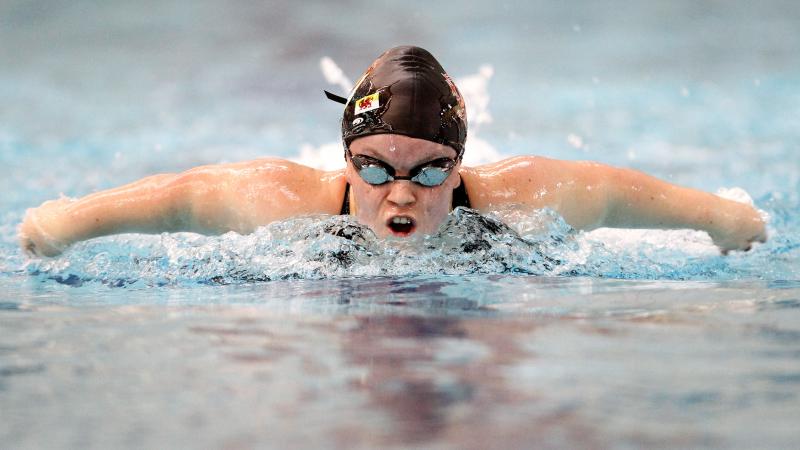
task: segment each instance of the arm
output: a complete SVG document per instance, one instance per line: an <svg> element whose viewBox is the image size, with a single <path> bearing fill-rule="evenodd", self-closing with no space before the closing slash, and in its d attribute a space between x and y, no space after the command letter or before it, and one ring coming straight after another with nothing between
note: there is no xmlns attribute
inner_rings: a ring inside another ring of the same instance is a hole
<svg viewBox="0 0 800 450"><path fill-rule="evenodd" d="M602 170L606 172L604 176L609 198L603 226L637 228L688 228L706 231L723 253L733 250L749 250L753 241L766 242L765 225L759 213L751 205L722 198L712 194L671 184L633 170L612 168L605 165Z"/></svg>
<svg viewBox="0 0 800 450"><path fill-rule="evenodd" d="M764 241L766 237L764 224L757 211L749 205L724 199L715 195L674 185L633 170L616 168L597 163L564 161L538 157L517 157L494 164L463 170L461 175L467 183L469 195L478 209L491 209L498 204L513 203L528 205L536 208L549 207L559 212L570 225L577 229L589 230L601 227L646 228L668 229L673 228L688 228L706 231L723 252L736 249L747 249L753 241Z"/></svg>
<svg viewBox="0 0 800 450"><path fill-rule="evenodd" d="M128 232L155 233L175 231L189 231L207 234L214 234L230 231L248 233L261 225L292 216L314 213L336 214L344 187L342 176L337 172L323 172L283 160L260 160L245 163L205 166L179 174L156 175L121 187L92 194L77 200L65 198L46 202L39 207L27 211L19 233L21 246L28 252L48 256L57 255L72 243L104 235Z"/></svg>

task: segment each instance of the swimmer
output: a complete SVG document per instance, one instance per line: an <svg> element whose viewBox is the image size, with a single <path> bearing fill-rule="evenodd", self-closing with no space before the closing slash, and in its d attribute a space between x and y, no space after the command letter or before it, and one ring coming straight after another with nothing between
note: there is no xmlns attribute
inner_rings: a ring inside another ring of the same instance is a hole
<svg viewBox="0 0 800 450"><path fill-rule="evenodd" d="M420 47L405 46L389 49L371 65L357 83L348 100L326 92L329 98L346 104L341 125L346 169L325 172L277 158L198 167L182 173L155 175L121 187L91 194L79 199L61 198L28 210L19 229L20 246L30 254L54 257L75 242L100 236L126 232L153 233L186 231L212 235L232 231L244 234L269 223L307 214L350 214L382 238L433 234L453 208L463 205L485 213L510 204L529 209L552 208L577 230L590 230L601 227L670 229L685 228L706 231L722 252L750 249L753 242L766 241L765 224L754 207L693 189L673 185L637 171L590 162L561 161L537 156L521 156L476 167L461 166L467 134L466 108L459 91L434 56Z"/></svg>

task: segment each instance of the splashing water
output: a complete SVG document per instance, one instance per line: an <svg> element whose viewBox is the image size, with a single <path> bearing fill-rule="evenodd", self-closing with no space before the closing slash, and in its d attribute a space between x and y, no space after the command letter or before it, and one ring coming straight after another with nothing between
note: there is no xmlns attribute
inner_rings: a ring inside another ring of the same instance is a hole
<svg viewBox="0 0 800 450"><path fill-rule="evenodd" d="M348 216L305 216L271 224L245 236L233 232L218 236L203 236L190 233L163 234L159 236L119 235L77 244L60 258L31 260L26 267L28 273L74 285L95 281L114 286L133 285L163 285L203 283L224 284L285 279L314 279L350 277L486 274L514 273L556 276L586 276L633 279L712 279L791 278L790 267L776 268L769 275L762 272L763 264L775 253L766 246L747 254L721 257L705 233L686 230L657 231L599 230L589 233L577 233L556 213L548 209L535 211L509 206L484 215L462 206L453 210L435 235L402 240L379 240L371 230Z"/></svg>
<svg viewBox="0 0 800 450"><path fill-rule="evenodd" d="M774 192L760 201L771 213L762 212L770 226L770 241L751 252L722 257L706 233L686 230L622 230L602 229L582 234L571 229L558 214L548 210L530 211L513 205L482 215L474 211L460 208L452 212L437 235L406 241L381 241L371 231L348 216L308 216L271 224L245 236L234 233L213 237L185 233L142 236L127 235L103 238L75 245L62 258L27 261L27 273L73 285L89 281L115 285L160 285L204 283L235 283L281 279L491 273L518 273L555 276L584 276L633 279L669 279L686 280L793 279L799 275L795 262L800 245L788 230L792 228L791 212L797 209L797 199ZM490 123L488 83L495 73L491 65L483 65L476 73L456 80L467 103L471 129L465 163L476 164L502 159L502 155L490 144L475 135L480 126ZM341 143L333 142L316 147L302 144L294 161L329 171L343 167ZM326 81L348 91L353 85L332 59L324 57L319 63ZM748 193L737 187L716 192L722 197L754 204ZM13 242L13 231L8 224L7 241Z"/></svg>
<svg viewBox="0 0 800 450"><path fill-rule="evenodd" d="M320 61L320 68L327 82L331 84L339 86L343 91L348 92L353 89L353 84L338 65L329 57L323 57Z"/></svg>
<svg viewBox="0 0 800 450"><path fill-rule="evenodd" d="M307 216L276 223L260 228L250 235L229 233L215 238L186 233L136 237L118 236L78 244L62 258L32 261L27 271L70 284L79 284L88 280L97 280L111 285L193 283L230 283L298 278L313 279L333 277L520 272L542 274L552 270L559 263L545 253L547 244L562 240L570 230L562 221L556 226L558 231L552 238L544 239L532 234L524 238L495 218L485 217L470 209L457 208L450 215L437 234L410 240L381 240L368 228L358 223L351 216Z"/></svg>

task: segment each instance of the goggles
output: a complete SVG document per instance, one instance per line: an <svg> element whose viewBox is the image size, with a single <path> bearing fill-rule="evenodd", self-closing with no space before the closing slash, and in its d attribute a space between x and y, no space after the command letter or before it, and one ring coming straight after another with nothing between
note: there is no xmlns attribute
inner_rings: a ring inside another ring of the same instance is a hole
<svg viewBox="0 0 800 450"><path fill-rule="evenodd" d="M441 185L447 178L452 170L456 165L458 161L450 158L441 158L421 164L411 169L408 176L399 176L395 175L396 171L393 167L378 159L363 155L353 155L348 147L347 154L362 179L369 184L374 185L381 185L396 180L408 180L426 187L433 187Z"/></svg>

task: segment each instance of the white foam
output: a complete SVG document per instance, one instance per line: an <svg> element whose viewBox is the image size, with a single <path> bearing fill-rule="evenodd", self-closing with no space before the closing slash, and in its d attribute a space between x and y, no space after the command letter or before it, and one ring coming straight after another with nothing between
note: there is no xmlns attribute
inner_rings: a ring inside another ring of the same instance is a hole
<svg viewBox="0 0 800 450"><path fill-rule="evenodd" d="M492 123L493 119L488 107L490 99L488 88L488 83L494 74L494 70L492 66L487 64L480 67L477 73L457 78L456 83L465 100L467 111L467 116L469 120L470 131L484 124Z"/></svg>
<svg viewBox="0 0 800 450"><path fill-rule="evenodd" d="M605 248L613 253L617 253L638 248L648 249L652 251L667 250L676 250L687 256L713 256L720 253L707 233L693 230L665 230L600 228L595 230L581 234L579 240L589 242L602 243Z"/></svg>
<svg viewBox="0 0 800 450"><path fill-rule="evenodd" d="M716 193L719 197L747 204L752 206L754 204L751 196L743 189L738 187L728 188L722 188L718 189Z"/></svg>
<svg viewBox="0 0 800 450"><path fill-rule="evenodd" d="M566 139L568 144L575 148L580 149L584 147L584 143L582 137L578 135L574 134L569 134Z"/></svg>
<svg viewBox="0 0 800 450"><path fill-rule="evenodd" d="M489 109L490 96L488 86L490 80L494 74L494 70L491 65L485 64L480 67L477 73L457 78L456 83L465 101L469 129L464 158L464 164L468 166L484 164L497 161L503 158L500 152L487 141L479 137L480 131L483 126L492 123L493 119Z"/></svg>
<svg viewBox="0 0 800 450"><path fill-rule="evenodd" d="M320 61L320 68L327 82L334 85L338 85L344 92L349 93L353 88L353 84L348 77L347 78L341 68L329 57L323 57Z"/></svg>
<svg viewBox="0 0 800 450"><path fill-rule="evenodd" d="M343 154L344 150L341 142L330 142L316 147L310 144L304 144L300 147L299 154L295 157L289 158L293 161L304 165L322 170L336 170L345 168L345 162Z"/></svg>
<svg viewBox="0 0 800 450"><path fill-rule="evenodd" d="M755 207L753 199L744 189L737 187L731 188L719 188L716 193L720 197L731 200L747 204L751 206ZM770 228L771 218L769 213L761 209L756 208L756 210L765 224L767 224L767 236L774 235L774 230Z"/></svg>

